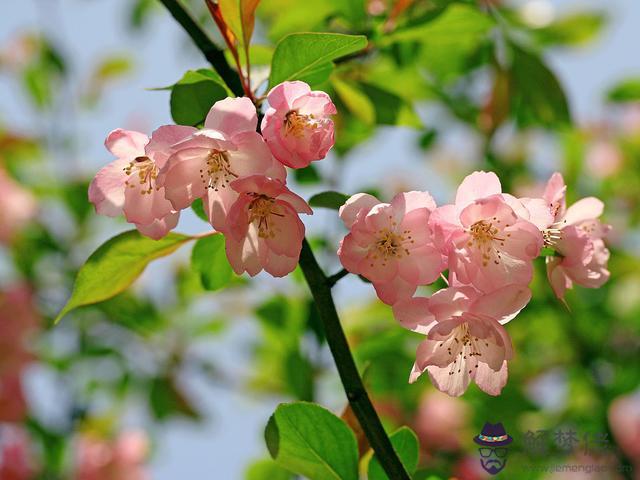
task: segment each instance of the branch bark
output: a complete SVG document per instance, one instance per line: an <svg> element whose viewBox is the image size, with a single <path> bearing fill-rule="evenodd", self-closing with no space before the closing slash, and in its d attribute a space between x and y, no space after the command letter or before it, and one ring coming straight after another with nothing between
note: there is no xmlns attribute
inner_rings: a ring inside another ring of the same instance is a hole
<svg viewBox="0 0 640 480"><path fill-rule="evenodd" d="M325 330L325 334L349 403L359 422L371 446L377 455L381 465L390 478L396 480L409 480L410 478L395 451L370 400L356 366L338 316L332 296L330 282L318 264L306 239L304 238L299 263L312 295Z"/></svg>
<svg viewBox="0 0 640 480"><path fill-rule="evenodd" d="M224 55L224 52L216 46L183 6L182 6L178 0L160 0L174 18L182 27L205 57L223 79L236 96L244 96L244 90L237 74L229 65Z"/></svg>

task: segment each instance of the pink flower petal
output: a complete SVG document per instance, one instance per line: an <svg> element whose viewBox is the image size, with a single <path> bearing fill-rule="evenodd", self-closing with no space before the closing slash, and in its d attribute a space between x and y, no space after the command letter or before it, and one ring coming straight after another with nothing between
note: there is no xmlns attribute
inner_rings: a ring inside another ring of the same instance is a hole
<svg viewBox="0 0 640 480"><path fill-rule="evenodd" d="M257 125L257 113L255 107L249 98L245 97L239 98L227 98L214 103L205 120L205 128L219 131L230 137L239 133L249 131L255 132Z"/></svg>
<svg viewBox="0 0 640 480"><path fill-rule="evenodd" d="M144 154L144 147L149 142L149 138L144 134L139 132L120 129L116 129L109 133L105 141L105 147L115 156L119 158L128 158L131 160L136 157Z"/></svg>
<svg viewBox="0 0 640 480"><path fill-rule="evenodd" d="M154 220L148 224L136 224L136 228L144 235L156 240L157 240L167 235L177 225L179 218L179 212L172 212L163 218Z"/></svg>
<svg viewBox="0 0 640 480"><path fill-rule="evenodd" d="M424 297L415 297L397 302L393 305L393 313L395 318L403 327L416 332L421 333L426 335L436 322L435 318L429 309L429 299Z"/></svg>
<svg viewBox="0 0 640 480"><path fill-rule="evenodd" d="M578 201L569 207L564 215L563 222L568 225L573 225L585 221L595 219L602 215L604 209L604 205L602 201L594 197L587 197Z"/></svg>
<svg viewBox="0 0 640 480"><path fill-rule="evenodd" d="M294 81L292 82L284 82L271 89L267 96L267 100L270 107L279 110L289 110L293 108L293 103L299 98L310 93L311 90L308 84L300 81Z"/></svg>
<svg viewBox="0 0 640 480"><path fill-rule="evenodd" d="M466 177L458 188L455 201L456 208L460 211L465 207L476 200L495 195L500 194L502 191L500 182L496 174L492 172L477 171Z"/></svg>
<svg viewBox="0 0 640 480"><path fill-rule="evenodd" d="M411 191L409 192L403 192L396 195L391 202L392 207L404 213L408 213L418 209L426 209L429 213L436 209L436 204L432 196L428 192L418 191Z"/></svg>
<svg viewBox="0 0 640 480"><path fill-rule="evenodd" d="M525 285L508 285L492 292L480 295L472 303L469 308L470 311L496 319L503 324L514 318L528 303L531 298L531 292Z"/></svg>
<svg viewBox="0 0 640 480"><path fill-rule="evenodd" d="M122 214L125 198L125 183L128 177L124 170L130 162L127 158L121 158L110 163L99 171L94 178L89 186L88 195L89 201L94 204L97 214L113 217Z"/></svg>
<svg viewBox="0 0 640 480"><path fill-rule="evenodd" d="M380 203L378 199L371 195L366 193L359 193L350 197L344 205L339 208L339 215L343 222L346 228L351 228L357 218L363 211L365 216L374 206Z"/></svg>

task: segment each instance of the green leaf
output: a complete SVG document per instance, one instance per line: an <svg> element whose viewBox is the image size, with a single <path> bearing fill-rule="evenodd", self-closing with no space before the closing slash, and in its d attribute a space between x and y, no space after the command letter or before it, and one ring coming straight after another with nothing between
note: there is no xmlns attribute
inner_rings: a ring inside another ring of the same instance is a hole
<svg viewBox="0 0 640 480"><path fill-rule="evenodd" d="M367 17L366 0L333 0L338 11L353 27L359 27L363 24Z"/></svg>
<svg viewBox="0 0 640 480"><path fill-rule="evenodd" d="M294 177L297 183L302 184L312 184L320 182L322 179L316 168L312 163L306 167L295 169L293 171Z"/></svg>
<svg viewBox="0 0 640 480"><path fill-rule="evenodd" d="M265 439L269 452L277 464L297 474L305 476L312 480L358 480L358 451L354 433L341 419L322 407L311 403L299 402L280 405L270 419L265 430Z"/></svg>
<svg viewBox="0 0 640 480"><path fill-rule="evenodd" d="M631 102L640 100L640 77L634 77L622 81L610 89L607 93L607 100L611 102L618 103Z"/></svg>
<svg viewBox="0 0 640 480"><path fill-rule="evenodd" d="M468 60L482 45L494 25L492 18L474 6L454 4L448 7L444 12L430 21L425 21L399 29L381 39L381 46L402 42L419 42L422 50L417 61L443 82L456 78L460 74L466 71L465 65Z"/></svg>
<svg viewBox="0 0 640 480"><path fill-rule="evenodd" d="M284 361L284 367L286 380L286 384L293 395L297 399L305 401L311 401L314 396L314 372L313 367L309 360L305 357L297 349L288 353Z"/></svg>
<svg viewBox="0 0 640 480"><path fill-rule="evenodd" d="M417 128L423 128L422 122L414 110L412 105L396 94L375 85L362 83L362 90L371 101L375 109L376 123L384 125L405 126Z"/></svg>
<svg viewBox="0 0 640 480"><path fill-rule="evenodd" d="M311 197L309 201L309 205L313 207L318 207L334 209L336 210L346 203L346 202L350 197L347 195L338 192L332 191L326 191L315 195Z"/></svg>
<svg viewBox="0 0 640 480"><path fill-rule="evenodd" d="M197 240L192 251L191 262L192 268L199 273L203 287L207 290L214 291L224 288L231 280L233 272L227 260L225 250L225 237L221 234L214 234Z"/></svg>
<svg viewBox="0 0 640 480"><path fill-rule="evenodd" d="M220 76L211 69L200 69L195 71L189 70L184 75L171 89L170 104L172 118L176 124L197 126L203 122L213 103L233 95Z"/></svg>
<svg viewBox="0 0 640 480"><path fill-rule="evenodd" d="M88 259L78 272L71 297L56 318L56 323L65 315L75 308L100 302L113 297L127 288L144 270L148 263L156 259L170 254L182 245L192 239L192 237L174 233L170 233L165 237L159 240L153 240L143 236L135 230L131 230L113 237L97 249Z"/></svg>
<svg viewBox="0 0 640 480"><path fill-rule="evenodd" d="M576 46L585 44L594 39L602 30L606 23L607 18L604 14L596 12L581 12L568 15L557 20L545 27L533 31L533 33L539 43L544 46L558 45L567 46Z"/></svg>
<svg viewBox="0 0 640 480"><path fill-rule="evenodd" d="M129 57L116 55L105 58L98 64L94 73L94 78L99 81L104 81L120 77L129 73L133 70L133 62Z"/></svg>
<svg viewBox="0 0 640 480"><path fill-rule="evenodd" d="M209 220L204 210L204 207L203 202L201 198L198 198L192 203L191 208L198 217L208 223L210 221Z"/></svg>
<svg viewBox="0 0 640 480"><path fill-rule="evenodd" d="M249 48L249 54L252 66L267 66L271 64L274 51L274 47L265 45L251 44ZM224 53L226 59L230 66L235 69L236 67L232 52L228 48ZM245 58L244 48L239 48L238 51L240 58Z"/></svg>
<svg viewBox="0 0 640 480"><path fill-rule="evenodd" d="M568 102L562 86L554 74L543 62L538 56L513 45L512 83L513 81L512 108L518 124L522 127L537 126L556 127L568 124L571 120Z"/></svg>
<svg viewBox="0 0 640 480"><path fill-rule="evenodd" d="M416 434L409 428L405 426L392 433L389 438L402 464L410 475L414 473L417 467L419 455L419 443ZM368 471L368 480L386 480L389 478L382 468L375 454L369 462Z"/></svg>
<svg viewBox="0 0 640 480"><path fill-rule="evenodd" d="M327 80L333 69L332 61L336 59L363 49L367 46L367 40L365 36L359 35L348 35L329 33L296 33L285 36L277 45L272 60L269 85L272 87L285 81L300 80L309 83L312 87Z"/></svg>
<svg viewBox="0 0 640 480"><path fill-rule="evenodd" d="M200 418L198 411L192 406L190 401L178 387L173 377L158 377L152 380L149 390L149 403L152 412L157 420L164 420L172 416L181 415L196 420Z"/></svg>
<svg viewBox="0 0 640 480"><path fill-rule="evenodd" d="M367 125L374 125L376 118L376 113L374 105L370 98L361 91L356 84L333 77L331 83L340 99L351 113L353 115Z"/></svg>
<svg viewBox="0 0 640 480"><path fill-rule="evenodd" d="M381 47L395 42L418 41L443 47L461 42L468 43L477 38L486 34L493 25L492 19L476 7L468 5L451 5L441 14L437 16L432 20L410 25L404 28L399 28L392 33L382 38L380 42Z"/></svg>
<svg viewBox="0 0 640 480"><path fill-rule="evenodd" d="M254 462L248 467L245 473L245 480L292 480L293 476L292 474L278 466L272 459L262 459Z"/></svg>

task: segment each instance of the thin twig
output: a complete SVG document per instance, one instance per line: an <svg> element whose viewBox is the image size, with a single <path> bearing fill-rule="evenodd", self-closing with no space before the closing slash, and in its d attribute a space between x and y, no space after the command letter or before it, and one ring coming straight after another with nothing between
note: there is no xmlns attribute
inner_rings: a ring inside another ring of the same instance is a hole
<svg viewBox="0 0 640 480"><path fill-rule="evenodd" d="M345 268L342 269L336 273L328 277L326 282L329 287L330 288L334 286L340 279L349 274L349 273Z"/></svg>

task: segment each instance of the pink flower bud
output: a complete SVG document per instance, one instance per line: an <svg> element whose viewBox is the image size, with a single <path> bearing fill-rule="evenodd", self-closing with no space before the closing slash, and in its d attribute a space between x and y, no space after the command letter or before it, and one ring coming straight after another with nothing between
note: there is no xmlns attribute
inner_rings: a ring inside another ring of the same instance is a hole
<svg viewBox="0 0 640 480"><path fill-rule="evenodd" d="M336 109L330 98L325 92L317 91L311 91L309 85L300 81L282 83L271 90L267 97L269 104L261 125L263 135L274 157L283 164L292 168L300 168L308 166L310 162L323 159L334 144L334 123L329 117L337 113Z"/></svg>

